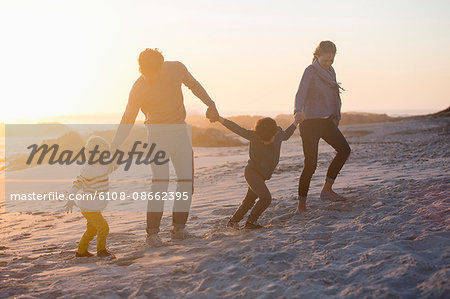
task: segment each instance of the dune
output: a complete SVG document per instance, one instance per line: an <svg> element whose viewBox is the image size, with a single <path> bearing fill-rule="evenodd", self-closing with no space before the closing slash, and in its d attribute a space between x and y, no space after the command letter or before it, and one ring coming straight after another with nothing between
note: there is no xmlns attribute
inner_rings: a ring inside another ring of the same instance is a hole
<svg viewBox="0 0 450 299"><path fill-rule="evenodd" d="M432 114L416 116L394 117L383 114L360 112L346 112L342 113L341 118L340 125L344 126L347 125L375 123L397 121L408 119L421 119L425 117L448 117L450 114L450 106L448 108ZM195 126L218 129L226 133L230 131L218 123L210 123L204 116L198 115L191 115L187 117L187 122ZM241 115L237 116L226 117L229 119L248 129L253 128L256 121L261 118L266 117L261 115ZM286 128L293 122L293 114L279 114L274 118L279 126Z"/></svg>
<svg viewBox="0 0 450 299"><path fill-rule="evenodd" d="M196 127L192 127L192 145L195 147L226 147L241 146L245 144L238 139L232 136L227 135L221 131L217 129L213 128L203 128L194 126Z"/></svg>
<svg viewBox="0 0 450 299"><path fill-rule="evenodd" d="M348 113L343 113L341 120L340 125L346 125L359 124L383 122L394 121L398 121L404 119L404 117L391 117L385 114L364 113L356 112L350 112ZM230 133L230 131L218 123L211 123L203 116L194 115L187 117L187 122L193 125L206 128L212 128L217 129L225 133ZM266 116L258 115L240 115L227 118L248 129L252 129L257 120ZM292 123L294 118L292 114L280 114L274 118L279 126L280 126L284 129L288 127Z"/></svg>
<svg viewBox="0 0 450 299"><path fill-rule="evenodd" d="M445 109L441 111L431 114L430 115L430 116L435 117L450 117L450 106Z"/></svg>

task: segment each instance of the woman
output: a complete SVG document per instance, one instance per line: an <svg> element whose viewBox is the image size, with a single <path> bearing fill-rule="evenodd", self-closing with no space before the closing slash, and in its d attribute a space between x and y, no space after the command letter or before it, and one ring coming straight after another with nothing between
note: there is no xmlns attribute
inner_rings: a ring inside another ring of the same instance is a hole
<svg viewBox="0 0 450 299"><path fill-rule="evenodd" d="M336 80L336 74L332 66L336 52L336 47L334 43L330 41L322 41L315 50L312 64L306 68L302 77L296 97L295 102L295 118L300 124L299 129L303 144L304 160L304 167L299 181L298 196L299 201L297 213L306 211L306 199L312 176L317 166L318 144L321 137L336 150L337 154L328 168L327 176L321 193L320 198L334 201L345 200L345 198L339 195L332 190L332 186L339 172L350 154L350 148L347 141L338 128L341 114L340 113L341 106L340 89L342 89Z"/></svg>

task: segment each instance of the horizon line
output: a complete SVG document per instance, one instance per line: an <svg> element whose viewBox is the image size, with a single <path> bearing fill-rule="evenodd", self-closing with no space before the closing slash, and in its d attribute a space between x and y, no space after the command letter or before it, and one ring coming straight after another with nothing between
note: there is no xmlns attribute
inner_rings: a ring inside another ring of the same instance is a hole
<svg viewBox="0 0 450 299"><path fill-rule="evenodd" d="M51 118L72 118L99 117L117 117L120 119L123 113L111 113L93 114L87 113L85 114L60 114L44 116L32 117L23 117L4 120L0 121L0 123L4 124L9 123L17 123L21 121L53 122L57 120ZM360 113L381 114L385 114L392 117L424 115L441 111L446 109L447 107L439 109L391 109L387 110L379 109L368 109L365 111L358 111L354 110L342 111L342 113ZM243 112L242 114L232 113L223 113L223 116L227 117L248 116L265 116L266 113L247 113ZM199 113L196 111L192 113L187 113L186 117L193 116L204 116L204 113ZM294 114L292 113L284 113L281 112L277 113L268 113L273 116L285 115ZM135 121L142 121L145 119L140 118L141 114L139 114Z"/></svg>

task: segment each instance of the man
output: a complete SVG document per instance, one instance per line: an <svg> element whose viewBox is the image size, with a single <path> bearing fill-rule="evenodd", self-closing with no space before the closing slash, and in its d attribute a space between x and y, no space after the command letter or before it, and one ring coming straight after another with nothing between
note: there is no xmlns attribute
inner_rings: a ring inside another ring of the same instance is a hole
<svg viewBox="0 0 450 299"><path fill-rule="evenodd" d="M169 156L177 174L177 192L189 190L190 196L188 201L175 200L173 211L173 228L171 232L172 239L183 239L189 236L185 229L185 224L187 220L190 207L190 201L193 191L193 155L191 142L186 131L185 122L186 114L181 87L182 84L186 85L193 93L209 107L206 113L208 118L218 117L218 113L214 103L205 90L180 61L164 61L164 57L158 49L147 49L140 53L138 61L141 75L136 81L131 89L127 106L116 134L112 143L113 150L122 144L128 135L140 109L145 115L151 142L163 147ZM163 211L164 200L149 200L147 211L147 245L154 247L162 246L162 241L158 234ZM169 180L169 171L168 164L158 166L152 163L152 183L151 192L155 193L167 191ZM163 124L167 126L151 126Z"/></svg>

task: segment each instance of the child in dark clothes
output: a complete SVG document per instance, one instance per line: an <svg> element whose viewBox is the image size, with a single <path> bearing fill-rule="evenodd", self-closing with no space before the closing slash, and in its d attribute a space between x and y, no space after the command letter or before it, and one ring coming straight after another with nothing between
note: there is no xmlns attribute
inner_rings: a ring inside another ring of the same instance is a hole
<svg viewBox="0 0 450 299"><path fill-rule="evenodd" d="M264 227L257 223L259 216L267 209L270 204L272 199L271 194L266 185L265 181L269 180L279 162L281 143L290 138L296 129L297 123L293 122L284 132L276 123L273 119L268 117L260 119L256 122L254 130L248 130L231 121L219 116L210 120L213 121L218 121L230 130L244 138L250 141L249 150L249 159L244 171L244 174L248 187L247 193L242 203L230 219L227 225L228 227L239 228L239 223L250 209L252 209L244 228L253 229ZM256 198L260 199L255 204Z"/></svg>

